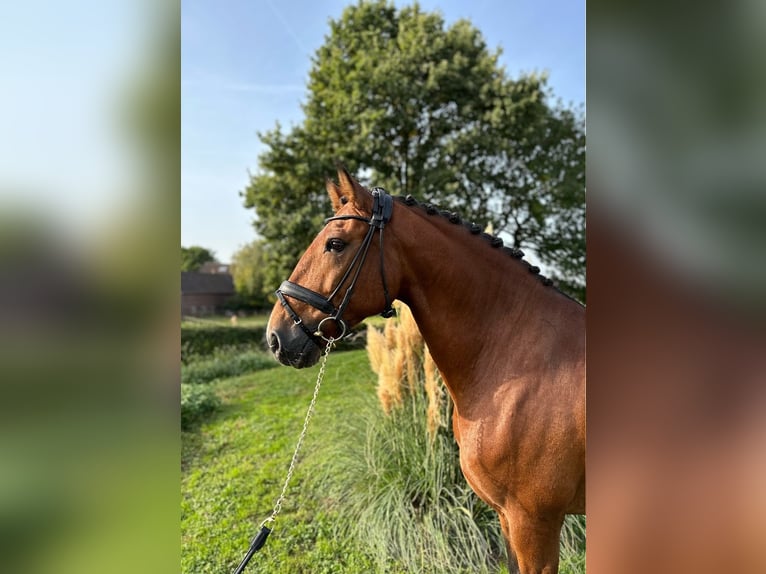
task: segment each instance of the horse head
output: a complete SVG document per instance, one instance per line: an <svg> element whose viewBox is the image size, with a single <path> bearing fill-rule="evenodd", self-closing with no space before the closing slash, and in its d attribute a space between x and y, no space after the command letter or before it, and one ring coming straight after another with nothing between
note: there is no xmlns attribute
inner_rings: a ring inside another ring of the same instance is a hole
<svg viewBox="0 0 766 574"><path fill-rule="evenodd" d="M299 261L290 276L276 291L278 300L272 311L267 328L267 341L276 358L283 364L298 368L309 367L318 362L325 340L342 338L355 325L367 317L379 313L390 317L393 313L391 304L398 291L401 273L392 249L383 249L385 236L387 245L394 242L391 233L384 233L393 215L394 201L382 188L367 190L342 169L338 171L339 185L328 179L326 186L334 212Z"/></svg>

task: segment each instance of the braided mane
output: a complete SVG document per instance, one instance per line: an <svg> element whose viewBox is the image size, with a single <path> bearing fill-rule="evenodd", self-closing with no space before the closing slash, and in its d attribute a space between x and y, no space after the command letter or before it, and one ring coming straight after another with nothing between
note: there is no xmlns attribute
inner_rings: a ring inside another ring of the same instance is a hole
<svg viewBox="0 0 766 574"><path fill-rule="evenodd" d="M543 285L554 288L558 292L582 305L582 303L560 290L553 280L540 274L540 268L524 260L524 253L520 248L504 246L503 238L486 233L477 223L464 221L462 217L456 212L441 209L437 206L429 202L421 203L411 195L405 196L393 196L395 200L408 206L423 208L428 215L435 215L445 218L454 225L461 225L473 235L478 235L488 243L492 248L499 249L506 254L524 264L530 273L537 275Z"/></svg>

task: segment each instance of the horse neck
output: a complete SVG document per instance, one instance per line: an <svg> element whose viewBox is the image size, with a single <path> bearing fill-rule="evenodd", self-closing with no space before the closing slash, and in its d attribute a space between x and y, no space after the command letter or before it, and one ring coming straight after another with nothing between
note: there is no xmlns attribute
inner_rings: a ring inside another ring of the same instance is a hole
<svg viewBox="0 0 766 574"><path fill-rule="evenodd" d="M399 298L411 308L413 316L454 399L459 402L462 394L478 384L486 384L502 370L502 365L497 364L498 357L510 364L519 364L527 358L530 345L545 346L547 333L540 325L563 305L576 304L551 288L541 284L539 277L529 272L528 265L491 246L481 237L473 235L461 225L456 225L439 216L428 216L410 208L402 219L404 229L396 233L402 274Z"/></svg>

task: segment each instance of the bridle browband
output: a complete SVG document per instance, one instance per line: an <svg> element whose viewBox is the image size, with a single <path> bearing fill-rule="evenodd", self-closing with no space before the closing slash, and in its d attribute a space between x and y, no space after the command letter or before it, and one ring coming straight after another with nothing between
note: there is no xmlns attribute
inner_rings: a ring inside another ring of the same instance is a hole
<svg viewBox="0 0 766 574"><path fill-rule="evenodd" d="M342 316L349 303L354 291L356 283L367 256L375 231L379 231L380 271L386 306L381 314L386 319L395 315L386 281L383 248L383 233L385 226L391 219L393 211L393 198L381 188L376 187L371 190L373 198L372 214L370 218L357 215L339 215L325 219L325 225L333 221L354 219L369 223L369 228L360 246L340 280L329 296L325 297L317 292L287 280L282 283L276 292L276 296L292 320L315 342L314 336L329 339L322 333L322 325L327 321L336 321L342 333L333 339L337 340L342 338L347 334L346 324L342 321ZM308 328L301 318L288 302L286 296L303 302L329 315L321 320L314 331ZM352 277L339 306L335 307L332 301L338 294L348 278Z"/></svg>

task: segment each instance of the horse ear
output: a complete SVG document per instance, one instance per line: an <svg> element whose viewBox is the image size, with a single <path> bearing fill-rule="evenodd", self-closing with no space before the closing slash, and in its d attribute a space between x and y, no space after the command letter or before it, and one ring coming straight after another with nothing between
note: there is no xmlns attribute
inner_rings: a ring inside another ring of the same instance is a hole
<svg viewBox="0 0 766 574"><path fill-rule="evenodd" d="M343 197L340 189L329 177L326 181L326 189L330 198L332 205L333 210L336 214L345 202L347 202L346 198Z"/></svg>
<svg viewBox="0 0 766 574"><path fill-rule="evenodd" d="M338 174L339 186L330 180L327 180L326 187L331 200L334 211L337 212L346 202L361 208L364 200L364 189L348 172L343 166L338 166Z"/></svg>
<svg viewBox="0 0 766 574"><path fill-rule="evenodd" d="M338 167L338 178L340 185L340 190L343 197L349 202L356 205L359 197L358 192L362 190L361 186L356 181L348 172L344 167Z"/></svg>

